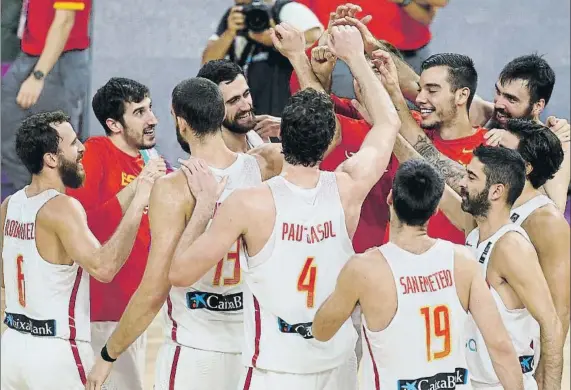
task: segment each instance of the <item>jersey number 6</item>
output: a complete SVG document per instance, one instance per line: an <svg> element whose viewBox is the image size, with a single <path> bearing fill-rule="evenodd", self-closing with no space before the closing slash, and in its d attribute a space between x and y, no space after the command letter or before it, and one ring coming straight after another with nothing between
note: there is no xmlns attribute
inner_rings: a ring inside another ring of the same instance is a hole
<svg viewBox="0 0 571 390"><path fill-rule="evenodd" d="M315 284L316 280L317 266L312 265L314 257L308 257L305 262L304 266L298 279L298 283L297 287L298 291L307 293L306 304L308 308L313 308L314 304Z"/></svg>
<svg viewBox="0 0 571 390"><path fill-rule="evenodd" d="M450 325L449 310L447 306L443 305L432 307L422 307L420 310L421 315L423 316L425 321L426 343L426 347L427 361L444 358L450 354L451 350L451 342ZM437 352L432 352L432 338L434 336L443 339L443 349Z"/></svg>
<svg viewBox="0 0 571 390"><path fill-rule="evenodd" d="M24 259L22 255L18 255L16 260L17 266L17 284L18 290L19 302L22 307L26 307L25 292L25 284L24 275L22 267L23 265Z"/></svg>

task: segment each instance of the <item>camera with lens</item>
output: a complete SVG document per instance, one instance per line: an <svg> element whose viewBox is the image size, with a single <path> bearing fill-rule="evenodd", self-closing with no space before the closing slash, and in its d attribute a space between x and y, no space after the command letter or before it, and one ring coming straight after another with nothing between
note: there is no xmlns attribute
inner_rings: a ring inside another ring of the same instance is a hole
<svg viewBox="0 0 571 390"><path fill-rule="evenodd" d="M246 29L253 32L257 33L262 32L270 28L271 9L272 7L266 4L265 4L263 0L254 0L249 4L244 6L242 11L245 17L245 21Z"/></svg>

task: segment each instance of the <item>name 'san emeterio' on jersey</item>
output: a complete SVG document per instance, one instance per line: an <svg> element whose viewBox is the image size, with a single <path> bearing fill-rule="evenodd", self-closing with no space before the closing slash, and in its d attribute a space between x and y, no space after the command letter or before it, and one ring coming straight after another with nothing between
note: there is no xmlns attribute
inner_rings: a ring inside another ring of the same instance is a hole
<svg viewBox="0 0 571 390"><path fill-rule="evenodd" d="M440 290L454 286L453 278L450 270L441 270L430 275L410 276L404 276L399 279L400 283L403 288L403 294L434 292Z"/></svg>
<svg viewBox="0 0 571 390"><path fill-rule="evenodd" d="M304 242L310 244L320 242L329 238L333 238L337 236L333 229L332 221L329 221L311 226L306 226L299 224L283 222L282 227L282 241L289 241Z"/></svg>

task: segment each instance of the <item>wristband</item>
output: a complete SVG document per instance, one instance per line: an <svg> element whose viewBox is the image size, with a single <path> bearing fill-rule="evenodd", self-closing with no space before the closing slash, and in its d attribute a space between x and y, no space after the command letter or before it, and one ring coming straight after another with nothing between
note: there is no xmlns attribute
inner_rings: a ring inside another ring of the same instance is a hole
<svg viewBox="0 0 571 390"><path fill-rule="evenodd" d="M118 359L114 359L109 356L107 349L107 345L104 345L104 346L101 351L101 356L104 361L112 363L116 361Z"/></svg>

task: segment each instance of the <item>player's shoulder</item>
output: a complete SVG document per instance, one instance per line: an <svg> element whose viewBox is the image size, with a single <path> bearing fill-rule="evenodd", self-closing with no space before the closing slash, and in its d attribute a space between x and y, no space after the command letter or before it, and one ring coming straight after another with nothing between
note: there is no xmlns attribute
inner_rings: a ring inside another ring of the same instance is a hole
<svg viewBox="0 0 571 390"><path fill-rule="evenodd" d="M8 204L11 198L11 195L9 195L3 200L1 204L1 209L2 207L3 212L5 212L8 206Z"/></svg>
<svg viewBox="0 0 571 390"><path fill-rule="evenodd" d="M38 213L38 220L42 221L52 222L65 221L65 220L82 216L85 217L86 213L84 208L80 201L73 197L63 193L52 198L45 203Z"/></svg>
<svg viewBox="0 0 571 390"><path fill-rule="evenodd" d="M177 203L190 202L195 202L188 186L186 176L182 170L176 170L156 179L152 189L150 202L156 201L161 204L168 204L173 205Z"/></svg>
<svg viewBox="0 0 571 390"><path fill-rule="evenodd" d="M463 245L453 244L454 260L454 266L456 278L465 278L469 279L473 276L475 272L479 272L479 265L471 249Z"/></svg>
<svg viewBox="0 0 571 390"><path fill-rule="evenodd" d="M110 140L107 136L92 136L87 139L84 143L86 150L97 151L101 151L109 148L112 144Z"/></svg>
<svg viewBox="0 0 571 390"><path fill-rule="evenodd" d="M381 252L378 247L372 247L362 253L355 254L351 256L346 265L346 268L352 272L365 275L369 274L374 269L380 269L388 267L388 263L386 259Z"/></svg>
<svg viewBox="0 0 571 390"><path fill-rule="evenodd" d="M513 230L507 232L498 239L495 244L491 256L500 258L504 260L513 260L515 261L528 254L535 252L535 248L525 236L517 231Z"/></svg>
<svg viewBox="0 0 571 390"><path fill-rule="evenodd" d="M554 230L565 230L569 229L569 225L560 210L553 204L548 204L535 210L530 214L522 224L522 226L530 235L535 233L538 234L546 234L553 235Z"/></svg>

